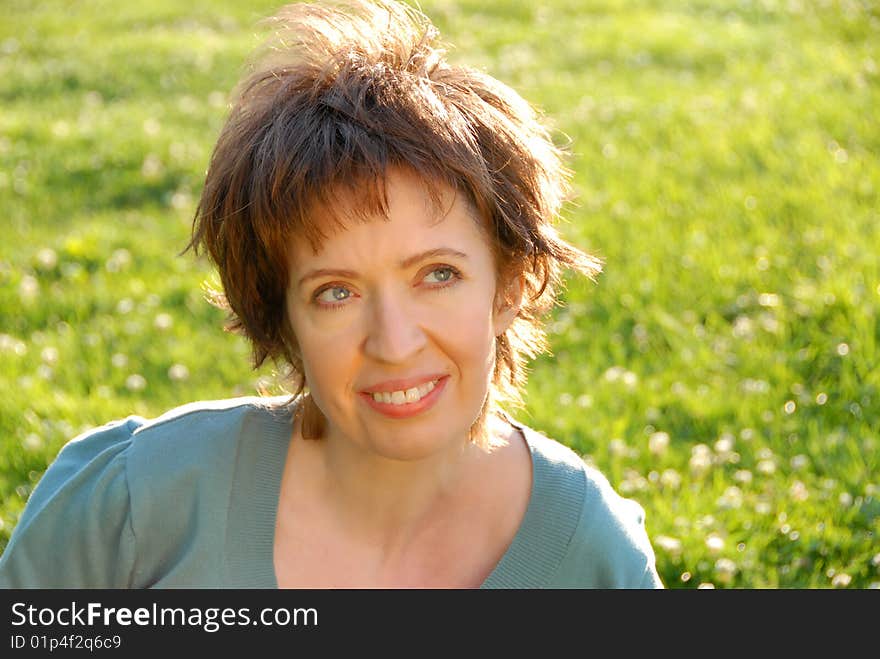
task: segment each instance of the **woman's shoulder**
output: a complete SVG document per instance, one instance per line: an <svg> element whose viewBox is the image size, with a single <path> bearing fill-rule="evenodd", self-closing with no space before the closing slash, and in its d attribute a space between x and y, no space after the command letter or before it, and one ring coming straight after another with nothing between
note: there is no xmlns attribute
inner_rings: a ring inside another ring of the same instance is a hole
<svg viewBox="0 0 880 659"><path fill-rule="evenodd" d="M552 438L543 432L506 416L504 417L521 433L531 454L534 484L549 488L558 495L563 493L578 503L578 511L586 489L587 481L602 481L603 475L597 471L589 468L580 455L564 443Z"/></svg>
<svg viewBox="0 0 880 659"><path fill-rule="evenodd" d="M132 433L126 469L135 529L153 529L177 525L183 530L194 515L213 516L222 502L228 502L237 483L246 478L264 462L262 455L279 453L289 440L292 416L289 397L243 397L231 399L199 401L176 407L153 419L141 422Z"/></svg>
<svg viewBox="0 0 880 659"><path fill-rule="evenodd" d="M552 485L554 490L568 493L578 504L579 514L585 506L603 514L614 516L622 514L630 518L632 522L638 524L644 522L644 511L636 501L620 496L603 472L585 460L583 456L568 445L540 431L520 423L515 424L523 434L531 452L533 461L533 471L545 481L545 485Z"/></svg>
<svg viewBox="0 0 880 659"><path fill-rule="evenodd" d="M111 422L77 436L64 446L37 483L17 521L11 537L0 560L0 588L53 587L110 587L127 581L132 557L133 537L130 520L129 491L126 474L128 453L133 432L141 425L137 416ZM70 556L88 557L88 560L67 561Z"/></svg>
<svg viewBox="0 0 880 659"><path fill-rule="evenodd" d="M269 397L248 396L226 399L193 401L171 409L152 419L131 416L128 421L134 424L132 435L132 453L146 452L152 460L171 456L178 462L187 455L205 453L216 454L225 448L224 444L235 444L243 438L251 435L256 426L290 423L292 405L290 396Z"/></svg>
<svg viewBox="0 0 880 659"><path fill-rule="evenodd" d="M243 397L235 399L199 401L176 407L152 419L132 415L88 430L66 443L38 482L21 515L0 563L0 585L19 587L116 587L129 584L146 569L141 563L135 571L135 554L164 558L190 530L194 518L212 519L223 515L213 508L225 505L239 461L259 452L259 443L273 433L282 444L291 412L288 398ZM54 548L64 546L64 555L59 557Z"/></svg>
<svg viewBox="0 0 880 659"><path fill-rule="evenodd" d="M160 438L166 436L178 436L184 441L197 441L208 437L212 430L224 432L235 431L250 420L267 416L284 416L290 414L292 402L290 396L263 397L259 396L245 396L224 399L192 401L173 408L151 419L133 417L140 421L133 434Z"/></svg>
<svg viewBox="0 0 880 659"><path fill-rule="evenodd" d="M188 463L204 466L214 458L224 458L234 454L235 444L255 430L253 425L284 424L290 417L290 397L247 397L194 401L173 408L153 418L135 415L113 420L82 432L64 445L47 472L54 477L71 476L88 464L105 459L111 454L119 454L127 463L127 469L142 468L162 473L168 473Z"/></svg>
<svg viewBox="0 0 880 659"><path fill-rule="evenodd" d="M281 420L290 418L292 403L290 397L281 396L275 397L246 396L226 399L192 401L170 409L157 416L149 418L137 414L111 420L101 425L89 428L71 439L62 448L59 455L69 453L87 454L99 452L110 446L128 445L136 438L139 445L169 441L184 443L214 442L227 435L239 432L246 423L268 419Z"/></svg>
<svg viewBox="0 0 880 659"><path fill-rule="evenodd" d="M582 456L565 444L527 426L516 424L525 436L533 457L534 483L533 502L547 509L543 514L566 531L564 554L551 583L556 587L658 587L659 579L656 575L654 554L645 527L645 511L641 504L618 493L604 473L584 460Z"/></svg>

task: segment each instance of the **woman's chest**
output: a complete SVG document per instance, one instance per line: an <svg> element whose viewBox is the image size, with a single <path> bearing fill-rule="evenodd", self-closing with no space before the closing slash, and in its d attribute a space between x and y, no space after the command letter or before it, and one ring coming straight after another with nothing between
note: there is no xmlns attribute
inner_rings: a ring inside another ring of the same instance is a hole
<svg viewBox="0 0 880 659"><path fill-rule="evenodd" d="M367 501L332 502L332 488L321 487L320 461L309 461L308 446L288 459L289 470L282 482L275 524L273 563L278 587L287 588L475 588L482 585L502 559L516 537L529 504L532 485L531 457L522 436L513 436L507 447L474 465L443 502L428 508L418 524L400 528L388 523L388 510L372 508Z"/></svg>
<svg viewBox="0 0 880 659"><path fill-rule="evenodd" d="M500 560L515 534L514 528L504 538L468 524L439 525L406 546L392 546L353 540L345 534L328 528L320 523L302 525L293 518L277 523L274 550L274 564L277 583L280 588L477 588L483 583Z"/></svg>

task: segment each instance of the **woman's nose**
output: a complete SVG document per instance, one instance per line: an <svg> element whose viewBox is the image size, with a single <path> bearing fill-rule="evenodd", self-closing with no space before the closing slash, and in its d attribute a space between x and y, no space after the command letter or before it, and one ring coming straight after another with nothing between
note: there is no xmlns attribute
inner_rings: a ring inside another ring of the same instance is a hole
<svg viewBox="0 0 880 659"><path fill-rule="evenodd" d="M368 317L368 325L366 333L365 351L371 358L388 363L404 363L420 352L427 340L414 306L397 296L387 294L376 298L371 313Z"/></svg>

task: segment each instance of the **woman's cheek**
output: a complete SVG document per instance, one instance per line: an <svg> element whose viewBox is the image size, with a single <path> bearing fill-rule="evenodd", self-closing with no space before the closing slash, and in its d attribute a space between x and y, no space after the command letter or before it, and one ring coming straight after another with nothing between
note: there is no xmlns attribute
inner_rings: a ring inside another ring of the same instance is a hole
<svg viewBox="0 0 880 659"><path fill-rule="evenodd" d="M460 354L470 361L476 359L482 361L487 354L493 351L493 335L490 315L485 304L461 304L440 310L433 314L433 319L431 325L433 335L442 345L446 346L448 352Z"/></svg>

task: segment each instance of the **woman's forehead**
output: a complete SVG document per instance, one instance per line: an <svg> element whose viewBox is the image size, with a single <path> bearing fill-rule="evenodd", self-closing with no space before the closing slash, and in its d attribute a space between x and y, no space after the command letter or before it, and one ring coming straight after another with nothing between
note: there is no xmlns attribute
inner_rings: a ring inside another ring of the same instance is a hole
<svg viewBox="0 0 880 659"><path fill-rule="evenodd" d="M468 196L446 183L397 168L391 170L384 176L333 186L317 196L302 219L304 225L293 241L302 249L307 247L314 256L324 252L327 246L352 236L352 232L374 233L378 223L394 223L396 228L411 231L429 230L441 224L450 216L465 216L478 228L484 229Z"/></svg>

